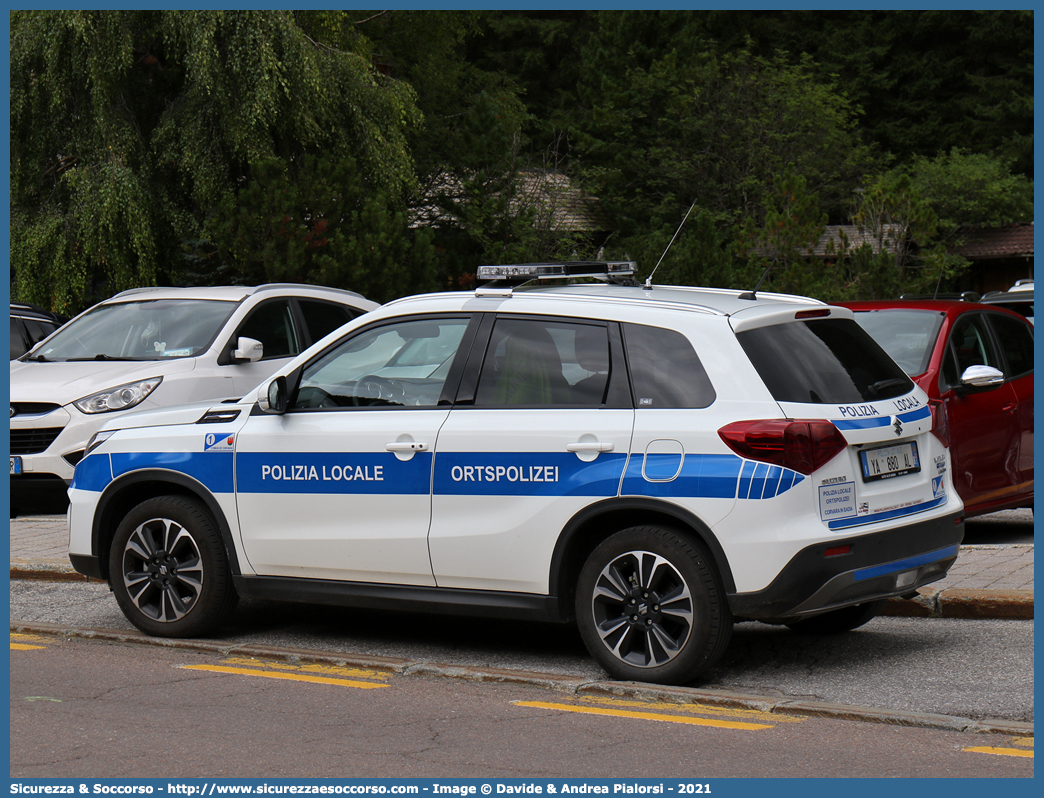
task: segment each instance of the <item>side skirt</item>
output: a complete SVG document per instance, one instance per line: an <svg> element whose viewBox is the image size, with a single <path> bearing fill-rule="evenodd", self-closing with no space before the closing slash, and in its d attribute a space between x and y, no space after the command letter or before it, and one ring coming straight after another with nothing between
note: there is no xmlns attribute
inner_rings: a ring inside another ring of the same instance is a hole
<svg viewBox="0 0 1044 798"><path fill-rule="evenodd" d="M410 586L281 577L233 576L235 587L241 598L333 605L357 608L485 617L563 623L557 597L534 594Z"/></svg>

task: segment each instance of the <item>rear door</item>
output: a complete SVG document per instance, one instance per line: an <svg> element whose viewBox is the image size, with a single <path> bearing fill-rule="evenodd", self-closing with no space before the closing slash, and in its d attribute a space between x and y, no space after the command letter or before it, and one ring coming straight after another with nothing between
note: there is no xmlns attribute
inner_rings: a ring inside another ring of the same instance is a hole
<svg viewBox="0 0 1044 798"><path fill-rule="evenodd" d="M705 352L720 342L710 337L701 339L697 332L693 340L675 330L638 324L623 324L622 329L630 371L635 409L635 427L630 458L622 487L623 495L663 499L689 506L708 525L713 526L731 511L736 501L739 473L738 458L723 450L718 430L742 413L733 402L719 402L694 342Z"/></svg>
<svg viewBox="0 0 1044 798"><path fill-rule="evenodd" d="M630 405L618 328L615 324L568 318L499 315L488 317L454 408L440 434L434 467L432 518L429 546L435 578L438 586L547 594L551 556L563 526L584 506L617 495L630 443L634 412Z"/></svg>

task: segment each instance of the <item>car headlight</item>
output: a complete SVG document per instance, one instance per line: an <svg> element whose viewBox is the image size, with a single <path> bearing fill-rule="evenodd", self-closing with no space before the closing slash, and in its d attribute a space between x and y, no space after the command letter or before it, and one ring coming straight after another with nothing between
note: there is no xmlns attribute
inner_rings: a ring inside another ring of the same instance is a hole
<svg viewBox="0 0 1044 798"><path fill-rule="evenodd" d="M86 414L93 414L117 411L128 409L137 405L153 392L162 381L162 377L158 377L122 385L77 400L74 404L80 411Z"/></svg>

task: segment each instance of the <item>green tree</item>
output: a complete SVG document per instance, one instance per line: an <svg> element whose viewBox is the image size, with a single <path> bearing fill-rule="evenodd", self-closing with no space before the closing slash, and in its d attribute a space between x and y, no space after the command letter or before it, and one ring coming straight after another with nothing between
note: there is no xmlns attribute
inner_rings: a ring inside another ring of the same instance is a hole
<svg viewBox="0 0 1044 798"><path fill-rule="evenodd" d="M943 235L948 236L963 228L974 226L991 227L1031 221L1033 217L1033 182L1020 173L1014 172L1007 158L983 153L974 153L962 148L954 148L930 158L922 156L913 159L903 171L908 174L912 183L938 216Z"/></svg>
<svg viewBox="0 0 1044 798"><path fill-rule="evenodd" d="M410 230L409 216L388 190L371 187L351 157L338 159L327 156L306 156L287 165L273 158L251 168L251 176L236 194L220 204L207 224L208 240L215 242L211 250L200 253L200 260L208 265L192 278L194 283L225 282L252 284L267 282L300 281L354 290L382 303L406 294L436 289L435 254L429 230ZM217 271L209 267L210 261L221 265Z"/></svg>
<svg viewBox="0 0 1044 798"><path fill-rule="evenodd" d="M1005 158L1017 174L1033 175L1034 85L1034 18L1032 10L944 10L772 11L731 10L699 13L704 32L719 53L730 53L753 44L754 52L766 58L782 50L796 60L804 54L813 58L819 78L843 86L853 104L864 109L858 121L862 134L898 165L908 164L915 156L931 158L956 146Z"/></svg>
<svg viewBox="0 0 1044 798"><path fill-rule="evenodd" d="M891 170L873 179L861 194L853 220L874 239L876 245L872 251L845 253L840 266L848 273L854 299L896 296L903 292L931 292L955 284L970 264L950 251L973 235L975 227L990 227L1032 220L1033 207L1033 184L1020 174L1013 174L1005 158L973 153L954 148L933 158L915 157L909 165Z"/></svg>
<svg viewBox="0 0 1044 798"><path fill-rule="evenodd" d="M766 208L763 222L759 223L749 216L740 235L744 253L750 256L756 269L764 268L765 285L777 291L796 294L821 296L832 287L832 275L818 266L809 256L823 237L826 227L826 214L821 211L817 195L808 189L806 180L787 168L766 193Z"/></svg>
<svg viewBox="0 0 1044 798"><path fill-rule="evenodd" d="M434 217L430 223L449 252L444 264L447 285L466 285L477 264L528 261L538 235L534 225L539 209L524 195L518 150L519 134L516 122L510 115L501 114L499 104L483 92L460 119L458 135L460 146L439 176L432 192Z"/></svg>
<svg viewBox="0 0 1044 798"><path fill-rule="evenodd" d="M716 224L715 238L735 229L764 228L774 205L773 188L788 170L818 202L817 215L844 216L846 200L872 163L871 149L861 142L854 127L858 111L834 86L820 82L809 60L792 65L782 53L766 59L744 51L718 57L690 42L688 52L672 50L657 55L651 48L615 58L629 67L610 67L612 47L592 56L585 88L592 99L591 124L577 136L589 187L603 202L618 231L613 247L614 255L631 248L630 240L648 230L676 226L692 202ZM603 67L616 71L598 79Z"/></svg>
<svg viewBox="0 0 1044 798"><path fill-rule="evenodd" d="M336 161L351 157L366 180L403 203L416 184L408 145L409 129L420 120L409 85L380 76L365 55L343 46L357 40L340 12L310 14L305 29L290 11L15 11L11 20L11 222L13 294L68 313L126 287L182 279L184 248L199 249L207 220L218 206L231 200L252 168L274 157L288 165L293 159L320 152Z"/></svg>

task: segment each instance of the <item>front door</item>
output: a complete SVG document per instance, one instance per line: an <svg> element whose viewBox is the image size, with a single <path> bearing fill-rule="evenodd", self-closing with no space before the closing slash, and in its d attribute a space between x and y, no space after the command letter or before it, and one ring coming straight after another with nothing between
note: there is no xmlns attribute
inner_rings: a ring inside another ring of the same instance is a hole
<svg viewBox="0 0 1044 798"><path fill-rule="evenodd" d="M291 406L285 415L255 415L248 420L236 442L237 497L244 550L251 566L257 574L428 586L434 585L427 546L430 511L432 459L439 431L450 411L439 405L446 379L469 320L463 317L433 320L397 321L359 330L305 366Z"/></svg>
<svg viewBox="0 0 1044 798"><path fill-rule="evenodd" d="M955 488L965 503L971 505L1002 501L1012 495L1020 481L1018 464L1022 432L1018 410L1018 398L1010 382L987 388L964 389L961 385L960 376L972 365L991 366L1003 372L1006 367L996 348L984 315L979 313L966 313L959 318L950 333L947 352L942 363L939 394L946 404L950 429L952 469Z"/></svg>

